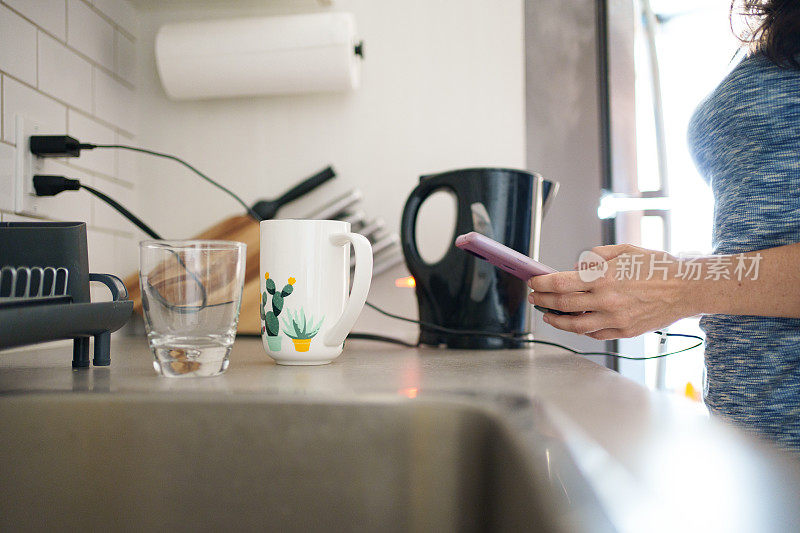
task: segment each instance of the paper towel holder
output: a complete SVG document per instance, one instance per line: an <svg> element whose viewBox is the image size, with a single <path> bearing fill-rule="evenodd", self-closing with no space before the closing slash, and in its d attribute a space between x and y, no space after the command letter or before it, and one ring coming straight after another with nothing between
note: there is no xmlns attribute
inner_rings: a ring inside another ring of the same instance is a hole
<svg viewBox="0 0 800 533"><path fill-rule="evenodd" d="M261 17L170 23L159 28L155 40L156 65L162 85L168 97L175 100L186 100L351 91L359 87L361 63L364 57L364 42L357 38L355 15L343 12L326 12L275 17Z"/></svg>

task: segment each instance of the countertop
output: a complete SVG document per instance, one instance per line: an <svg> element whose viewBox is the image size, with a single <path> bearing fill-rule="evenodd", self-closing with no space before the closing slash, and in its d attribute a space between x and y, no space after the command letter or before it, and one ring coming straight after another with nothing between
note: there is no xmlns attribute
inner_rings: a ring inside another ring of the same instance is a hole
<svg viewBox="0 0 800 533"><path fill-rule="evenodd" d="M152 357L142 337L116 337L112 343L112 366L73 370L70 366L72 348L63 346L0 353L0 392L5 396L38 392L141 393L229 395L240 394L305 396L315 398L390 396L410 402L417 398L468 398L473 402L491 404L498 395L530 398L544 406L566 439L577 464L606 505L619 507L613 514L630 517L631 498L640 498L646 493L661 505L675 505L688 512L686 525L706 524L721 530L746 529L750 526L776 530L800 524L800 466L796 460L776 451L770 446L708 417L689 400L650 391L589 360L555 348L535 347L520 350L478 351L408 348L361 340L348 341L344 353L332 364L314 367L277 366L264 352L260 339L240 338L235 343L228 372L213 378L170 379L157 376L152 367Z"/></svg>

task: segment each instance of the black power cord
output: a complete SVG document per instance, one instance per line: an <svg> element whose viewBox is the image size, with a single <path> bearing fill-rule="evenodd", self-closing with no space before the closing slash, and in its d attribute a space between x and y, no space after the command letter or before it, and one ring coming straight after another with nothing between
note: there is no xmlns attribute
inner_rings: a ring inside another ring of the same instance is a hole
<svg viewBox="0 0 800 533"><path fill-rule="evenodd" d="M83 184L81 184L80 187L106 203L116 210L150 237L157 240L161 240L163 238L140 219L116 201L97 189ZM35 176L35 179L42 176Z"/></svg>
<svg viewBox="0 0 800 533"><path fill-rule="evenodd" d="M412 343L399 339L370 333L352 332L347 335L347 339L362 340L368 340L393 344L411 348L415 348L421 345L418 343Z"/></svg>
<svg viewBox="0 0 800 533"><path fill-rule="evenodd" d="M81 150L89 150L101 148L127 150L146 154L171 160L182 165L212 185L223 191L244 207L247 212L258 222L264 219L232 191L211 178L186 161L176 156L169 154L143 148L128 145L116 144L105 144L83 143L72 137L65 135L34 135L29 138L29 148L32 153L40 157L79 157Z"/></svg>
<svg viewBox="0 0 800 533"><path fill-rule="evenodd" d="M66 190L76 190L83 189L90 193L109 205L116 210L150 237L154 239L161 240L161 236L140 219L119 203L102 192L92 187L82 184L79 180L67 178L63 176L47 175L34 175L33 180L34 190L38 196L54 196Z"/></svg>
<svg viewBox="0 0 800 533"><path fill-rule="evenodd" d="M674 333L666 333L659 331L652 332L667 337L678 337L696 339L697 343L679 350L653 356L643 356L639 357L629 356L615 352L606 352L602 351L592 352L580 351L555 342L529 338L525 336L484 331L448 328L434 324L405 317L388 312L367 301L365 305L387 317L424 326L429 329L450 334L461 334L510 339L526 343L539 344L561 348L577 355L588 356L606 356L620 359L640 361L645 360L659 359L694 349L702 345L704 341L702 337L690 334ZM402 344L416 348L420 344L412 345L403 341L383 337L375 340L380 340Z"/></svg>
<svg viewBox="0 0 800 533"><path fill-rule="evenodd" d="M78 145L79 150L89 150L99 148L120 149L143 153L171 160L176 162L184 166L212 185L223 191L244 207L247 212L257 221L261 221L262 217L248 205L237 195L232 191L211 178L184 160L178 157L173 155L133 146L116 144L100 144L82 143Z"/></svg>

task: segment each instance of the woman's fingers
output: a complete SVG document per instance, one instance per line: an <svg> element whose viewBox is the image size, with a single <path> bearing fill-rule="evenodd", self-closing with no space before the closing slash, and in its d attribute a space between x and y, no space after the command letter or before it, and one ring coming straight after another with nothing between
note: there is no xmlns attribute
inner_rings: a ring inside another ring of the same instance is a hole
<svg viewBox="0 0 800 533"><path fill-rule="evenodd" d="M578 272L574 271L568 271L535 276L527 280L530 288L537 292L558 293L566 293L580 291L586 291L590 288L590 284L581 280Z"/></svg>
<svg viewBox="0 0 800 533"><path fill-rule="evenodd" d="M558 315L551 313L545 313L543 319L547 323L559 329L575 333L586 334L603 329L603 318L597 313L590 312L579 315Z"/></svg>
<svg viewBox="0 0 800 533"><path fill-rule="evenodd" d="M621 329L613 328L607 328L585 334L587 336L597 340L609 340L622 338L626 337Z"/></svg>
<svg viewBox="0 0 800 533"><path fill-rule="evenodd" d="M594 247L591 251L600 256L607 261L609 261L625 253L630 253L636 250L641 250L638 248L630 244L616 244L614 245L609 245Z"/></svg>
<svg viewBox="0 0 800 533"><path fill-rule="evenodd" d="M596 310L597 299L595 295L587 292L559 293L531 292L528 297L529 302L536 305L565 312L575 312L592 311Z"/></svg>

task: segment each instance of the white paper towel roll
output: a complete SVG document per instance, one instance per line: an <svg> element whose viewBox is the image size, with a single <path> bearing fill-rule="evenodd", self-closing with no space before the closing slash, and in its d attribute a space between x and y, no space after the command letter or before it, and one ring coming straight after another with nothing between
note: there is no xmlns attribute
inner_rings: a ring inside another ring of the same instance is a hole
<svg viewBox="0 0 800 533"><path fill-rule="evenodd" d="M354 52L357 43L355 17L349 13L319 13L305 15L192 22L164 25L157 33L155 47L157 68L166 93L173 99L201 99L236 96L288 94L350 90L358 87L360 76L360 57Z"/></svg>

